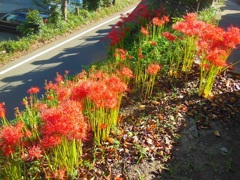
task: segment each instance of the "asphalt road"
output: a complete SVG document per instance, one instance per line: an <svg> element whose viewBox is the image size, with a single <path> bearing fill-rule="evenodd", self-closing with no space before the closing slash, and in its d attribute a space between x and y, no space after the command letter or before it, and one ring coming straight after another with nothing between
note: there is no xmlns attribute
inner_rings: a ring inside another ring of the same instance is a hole
<svg viewBox="0 0 240 180"><path fill-rule="evenodd" d="M65 70L69 70L71 75L75 75L81 71L83 66L85 66L95 62L104 60L107 54L106 44L107 45L105 37L108 33L113 25L115 25L119 18L112 19L117 16L119 16L120 12L91 26L86 27L77 32L66 37L58 40L39 49L27 55L9 63L4 66L0 67L0 102L5 102L7 113L7 119L10 120L14 118L14 108L19 107L20 111L24 108L21 102L24 97L28 96L27 91L30 87L35 86L41 88L40 95L44 93L44 85L45 81L54 81L57 72L61 74L65 74ZM131 6L126 11L131 9L135 6Z"/></svg>

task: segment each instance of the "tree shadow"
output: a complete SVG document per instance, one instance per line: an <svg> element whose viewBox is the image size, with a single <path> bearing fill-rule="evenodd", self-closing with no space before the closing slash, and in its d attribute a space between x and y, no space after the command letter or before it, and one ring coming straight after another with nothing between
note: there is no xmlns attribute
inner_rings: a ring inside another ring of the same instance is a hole
<svg viewBox="0 0 240 180"><path fill-rule="evenodd" d="M216 179L236 179L240 176L238 169L240 165L240 157L239 153L240 148L239 144L240 132L239 130L240 126L240 84L239 77L234 74L228 74L227 78L219 78L213 89L215 92L214 97L210 99L205 99L194 94L192 95L179 98L174 98L168 103L174 106L175 105L184 105L187 107L187 111L184 117L185 121L180 128L179 134L179 138L175 140L172 151L171 158L168 162L163 164L167 170L159 169L151 172L153 179L210 179L214 177ZM179 86L176 84L175 88L182 88L184 83L179 82ZM227 168L227 164L231 159L231 167Z"/></svg>

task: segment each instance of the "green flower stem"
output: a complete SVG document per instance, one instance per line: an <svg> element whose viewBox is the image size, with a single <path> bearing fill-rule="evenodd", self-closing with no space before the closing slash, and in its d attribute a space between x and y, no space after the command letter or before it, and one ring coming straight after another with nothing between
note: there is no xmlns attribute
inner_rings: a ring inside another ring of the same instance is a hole
<svg viewBox="0 0 240 180"><path fill-rule="evenodd" d="M194 61L194 55L195 55L197 50L196 47L196 41L197 41L196 37L192 36L187 36L189 37L186 37L183 47L184 49L184 53L182 71L186 73L187 74L189 73L191 68Z"/></svg>
<svg viewBox="0 0 240 180"><path fill-rule="evenodd" d="M75 170L77 168L78 168L81 163L82 147L82 142L74 139L72 140L66 139L68 138L63 137L62 140L61 144L60 144L53 149L53 155L51 159L51 162L52 160L54 166L53 169L55 170L62 169L66 169L68 173L68 174L72 174Z"/></svg>
<svg viewBox="0 0 240 180"><path fill-rule="evenodd" d="M147 83L145 94L145 98L153 96L152 95L153 90L155 83L156 75L150 75L149 79Z"/></svg>
<svg viewBox="0 0 240 180"><path fill-rule="evenodd" d="M215 80L217 75L221 71L222 67L211 65L212 66L208 69L207 69L203 67L201 67L201 73L200 73L201 75L200 79L198 95L207 98L211 95L211 91Z"/></svg>

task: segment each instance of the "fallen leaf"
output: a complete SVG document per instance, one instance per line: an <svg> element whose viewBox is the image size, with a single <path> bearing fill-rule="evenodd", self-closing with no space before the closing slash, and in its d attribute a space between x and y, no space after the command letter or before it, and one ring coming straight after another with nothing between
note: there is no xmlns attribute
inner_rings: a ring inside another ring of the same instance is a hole
<svg viewBox="0 0 240 180"><path fill-rule="evenodd" d="M220 134L218 130L215 130L214 132L215 136L220 137Z"/></svg>
<svg viewBox="0 0 240 180"><path fill-rule="evenodd" d="M153 143L152 139L148 138L147 137L146 142L150 145L154 144Z"/></svg>
<svg viewBox="0 0 240 180"><path fill-rule="evenodd" d="M162 151L158 151L158 153L156 153L160 156L163 156L164 154L164 152Z"/></svg>
<svg viewBox="0 0 240 180"><path fill-rule="evenodd" d="M141 110L145 109L146 105L140 105L139 104L138 109Z"/></svg>
<svg viewBox="0 0 240 180"><path fill-rule="evenodd" d="M114 141L114 139L109 137L107 137L106 140L110 143L112 144Z"/></svg>

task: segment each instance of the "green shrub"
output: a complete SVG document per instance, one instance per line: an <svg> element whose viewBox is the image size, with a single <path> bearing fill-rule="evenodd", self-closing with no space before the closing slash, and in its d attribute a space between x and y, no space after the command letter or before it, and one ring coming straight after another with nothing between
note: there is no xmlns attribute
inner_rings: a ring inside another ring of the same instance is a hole
<svg viewBox="0 0 240 180"><path fill-rule="evenodd" d="M42 17L39 16L39 11L37 10L30 10L26 17L26 21L24 21L24 23L18 28L20 32L23 36L28 36L30 35L39 33L39 32L44 24Z"/></svg>

